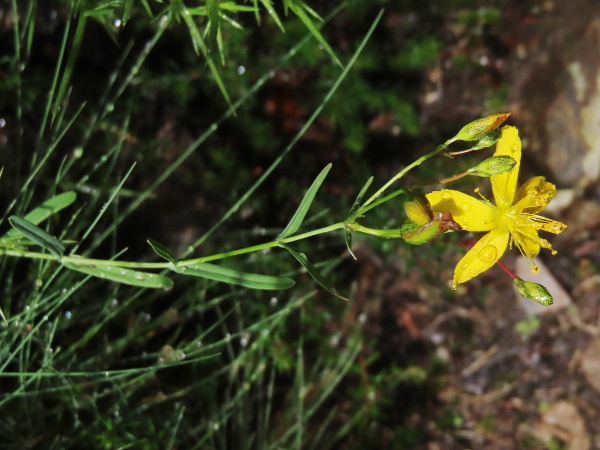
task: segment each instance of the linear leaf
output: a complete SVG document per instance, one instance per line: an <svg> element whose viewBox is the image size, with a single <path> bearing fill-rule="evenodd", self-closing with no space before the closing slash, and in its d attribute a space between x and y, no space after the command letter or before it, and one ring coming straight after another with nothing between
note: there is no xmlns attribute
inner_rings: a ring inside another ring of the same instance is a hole
<svg viewBox="0 0 600 450"><path fill-rule="evenodd" d="M348 250L354 260L358 260L356 256L352 250L352 230L348 228L346 229L345 230L345 242Z"/></svg>
<svg viewBox="0 0 600 450"><path fill-rule="evenodd" d="M279 236L279 239L283 239L290 236L298 230L302 223L314 199L317 192L332 166L331 162L325 167L314 181L302 200L296 212L284 230Z"/></svg>
<svg viewBox="0 0 600 450"><path fill-rule="evenodd" d="M168 288L173 286L173 281L169 278L162 275L146 272L137 271L120 267L106 266L96 266L92 264L77 264L64 262L63 265L69 269L87 274L99 278L135 286L150 288Z"/></svg>
<svg viewBox="0 0 600 450"><path fill-rule="evenodd" d="M42 222L55 213L71 205L76 199L76 193L73 191L69 191L64 193L54 196L47 200L24 216L23 219L35 225L37 225ZM5 233L5 237L13 238L23 234L18 229L14 228Z"/></svg>
<svg viewBox="0 0 600 450"><path fill-rule="evenodd" d="M349 217L353 216L353 215L358 209L361 203L363 198L371 184L374 178L375 177L370 177L357 196L357 197L350 211Z"/></svg>
<svg viewBox="0 0 600 450"><path fill-rule="evenodd" d="M309 262L305 254L296 251L287 245L287 244L281 243L279 245L289 251L307 271L315 281L331 294L340 298L344 300L348 301L348 299L338 293L336 289L331 286L320 272L316 268L313 264Z"/></svg>
<svg viewBox="0 0 600 450"><path fill-rule="evenodd" d="M16 229L20 231L27 238L41 246L47 250L58 258L61 258L64 253L65 248L63 244L60 240L38 227L34 224L24 219L12 215L9 219L10 224Z"/></svg>
<svg viewBox="0 0 600 450"><path fill-rule="evenodd" d="M336 64L342 68L344 67L338 58L333 50L327 42L313 22L313 21L306 12L307 8L303 3L298 4L292 3L294 4L290 5L293 11L304 24L318 42L329 55ZM307 11L312 12L309 7Z"/></svg>
<svg viewBox="0 0 600 450"><path fill-rule="evenodd" d="M190 275L241 286L254 289L269 290L278 290L290 288L296 283L290 278L273 276L243 272L207 263L199 263L192 266L178 266L174 265L171 269L180 274Z"/></svg>
<svg viewBox="0 0 600 450"><path fill-rule="evenodd" d="M152 248L159 256L168 261L174 264L176 260L175 258L167 247L160 243L150 238L146 240Z"/></svg>

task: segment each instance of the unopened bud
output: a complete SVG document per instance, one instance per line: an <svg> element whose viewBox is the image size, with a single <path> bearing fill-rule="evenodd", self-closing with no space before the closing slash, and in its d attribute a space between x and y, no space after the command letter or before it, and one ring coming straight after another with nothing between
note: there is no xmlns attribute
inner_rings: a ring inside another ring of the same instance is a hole
<svg viewBox="0 0 600 450"><path fill-rule="evenodd" d="M417 224L409 221L400 228L401 238L406 242L412 245L421 245L442 234L449 231L459 231L463 228L456 222L455 222L450 212L440 212L433 217L430 221L420 226Z"/></svg>
<svg viewBox="0 0 600 450"><path fill-rule="evenodd" d="M483 138L491 132L495 130L512 114L510 113L503 113L490 115L476 120L466 125L459 131L455 137L456 140L471 141L479 140Z"/></svg>
<svg viewBox="0 0 600 450"><path fill-rule="evenodd" d="M412 222L416 224L422 225L432 220L433 214L429 201L426 197L420 194L409 194L403 205L407 218Z"/></svg>
<svg viewBox="0 0 600 450"><path fill-rule="evenodd" d="M470 175L482 177L488 177L508 172L512 170L516 164L516 160L511 157L504 155L499 156L493 156L485 160L476 166L471 168L467 171Z"/></svg>
<svg viewBox="0 0 600 450"><path fill-rule="evenodd" d="M517 276L514 280L516 286L519 294L525 298L533 300L544 306L549 306L553 304L553 299L551 295L547 289L542 285L535 283L525 281Z"/></svg>

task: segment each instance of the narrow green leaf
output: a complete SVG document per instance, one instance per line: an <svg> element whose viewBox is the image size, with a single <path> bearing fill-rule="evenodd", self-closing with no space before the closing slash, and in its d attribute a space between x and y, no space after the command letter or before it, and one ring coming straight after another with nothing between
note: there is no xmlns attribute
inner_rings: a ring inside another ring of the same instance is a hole
<svg viewBox="0 0 600 450"><path fill-rule="evenodd" d="M289 251L307 271L316 282L326 290L333 295L338 297L344 300L348 301L348 299L338 293L336 289L329 285L326 279L320 273L313 264L309 262L305 254L296 251L286 244L280 243L279 245Z"/></svg>
<svg viewBox="0 0 600 450"><path fill-rule="evenodd" d="M222 95L230 107L233 112L234 110L231 100L220 74L219 70L214 61L210 53L210 49L207 44L189 11L183 4L180 11L178 11L179 15L183 20L187 27L191 37L195 52L198 54L202 53L213 76L215 82L219 88Z"/></svg>
<svg viewBox="0 0 600 450"><path fill-rule="evenodd" d="M137 271L120 267L106 266L97 266L90 264L65 263L62 264L69 269L87 274L96 277L124 284L149 288L169 288L173 286L173 281L169 278L162 275L146 272Z"/></svg>
<svg viewBox="0 0 600 450"><path fill-rule="evenodd" d="M329 55L336 64L343 68L342 64L336 55L333 50L324 38L320 32L306 12L302 4L298 5L294 3L291 9L294 10L293 11L304 24L314 37L321 45Z"/></svg>
<svg viewBox="0 0 600 450"><path fill-rule="evenodd" d="M325 167L314 181L302 200L296 212L284 230L279 236L279 239L283 239L290 236L298 230L302 223L314 199L317 192L332 166L331 162Z"/></svg>
<svg viewBox="0 0 600 450"><path fill-rule="evenodd" d="M150 238L146 240L152 248L159 256L168 261L172 263L176 263L176 260L168 248L162 244Z"/></svg>
<svg viewBox="0 0 600 450"><path fill-rule="evenodd" d="M345 242L348 250L354 260L358 260L356 256L352 250L352 231L350 228L346 228L345 231Z"/></svg>
<svg viewBox="0 0 600 450"><path fill-rule="evenodd" d="M124 26L127 22L129 20L133 4L133 0L124 0L123 3L123 7L122 20Z"/></svg>
<svg viewBox="0 0 600 450"><path fill-rule="evenodd" d="M253 289L268 290L278 290L290 288L296 283L290 278L242 272L212 264L204 263L200 263L192 266L180 266L174 265L171 269L177 273L205 278L230 284L238 285Z"/></svg>
<svg viewBox="0 0 600 450"><path fill-rule="evenodd" d="M361 203L363 198L371 184L374 178L375 177L370 177L357 196L357 197L350 211L349 217L353 216L354 214L358 209Z"/></svg>
<svg viewBox="0 0 600 450"><path fill-rule="evenodd" d="M263 6L282 32L286 32L285 31L284 27L275 9L270 0L260 0ZM259 9L257 6L256 18L258 23L260 23ZM253 0L253 1L256 6L256 0Z"/></svg>
<svg viewBox="0 0 600 450"><path fill-rule="evenodd" d="M55 213L71 205L76 200L76 193L73 191L69 191L64 193L54 196L47 200L24 216L23 219L35 225L37 225L42 222ZM18 229L14 228L5 233L5 237L13 238L23 235Z"/></svg>
<svg viewBox="0 0 600 450"><path fill-rule="evenodd" d="M27 220L12 215L9 219L10 224L16 229L20 231L27 238L41 246L47 250L58 258L61 258L64 253L65 248L61 241Z"/></svg>

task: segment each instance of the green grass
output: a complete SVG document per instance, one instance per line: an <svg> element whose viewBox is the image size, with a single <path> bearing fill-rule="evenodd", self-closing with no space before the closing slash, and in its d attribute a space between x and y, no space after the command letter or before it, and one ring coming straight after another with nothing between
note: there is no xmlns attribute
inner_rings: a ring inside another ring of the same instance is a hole
<svg viewBox="0 0 600 450"><path fill-rule="evenodd" d="M313 320L320 315L314 303L320 293L306 280L292 291L267 294L201 278L177 276L174 288L153 290L129 286L71 271L49 259L27 260L3 256L0 263L3 291L0 339L1 429L4 446L47 448L328 448L346 437L349 430L339 429L340 408L331 404L332 395L351 371L361 347L357 326L332 342L326 324L349 307L331 298L328 320ZM253 99L271 75L266 73L231 97L217 67L226 50L221 38L227 17L210 9L224 5L210 2L196 14L207 14L211 24L202 31L180 2L173 2L157 13L155 2L114 2L97 5L80 1L65 4L62 38L44 56L52 69L34 64L43 35L36 20L46 6L33 1L26 5L13 2L13 54L4 60L3 104L13 108L6 118L10 137L10 158L3 163L2 196L6 206L2 220L7 231L9 215L22 216L42 202L66 191L78 194L48 216L10 222L31 240L58 256L76 253L84 257L122 258L132 253L124 247L147 239L146 231L121 232L149 200L156 199L161 187L206 146L217 129L237 114L243 116L245 103ZM188 32L195 53L204 55L203 81L192 89L218 89L226 101L205 115L209 120L167 165L161 163L162 143L145 139L143 111L148 97L179 88L180 102L191 94L192 72L155 73L151 56L166 39L179 39ZM180 254L187 254L202 247L214 248L210 241L265 181L295 147L302 129L257 181L240 191L233 205L222 205L220 215L201 222L213 224ZM89 49L88 33L100 33L98 25L121 45L119 58L106 67L103 85L86 85L95 78L78 63ZM231 266L249 266L262 273L298 275L298 266L281 250L233 261ZM324 43L302 3L286 3L319 42ZM257 239L251 232L245 236L221 234L219 241L243 244ZM39 249L21 238L5 243L9 248ZM308 40L303 38L279 60L286 63ZM316 266L325 274L340 263L338 258ZM136 30L129 40L119 39L117 27ZM134 252L133 259L153 258L149 246L144 253ZM328 98L326 94L315 112L315 119ZM147 35L142 46L135 33ZM342 82L341 70L332 81ZM282 18L271 16L283 28ZM351 412L350 418L360 416L360 411ZM325 50L337 60L330 47Z"/></svg>

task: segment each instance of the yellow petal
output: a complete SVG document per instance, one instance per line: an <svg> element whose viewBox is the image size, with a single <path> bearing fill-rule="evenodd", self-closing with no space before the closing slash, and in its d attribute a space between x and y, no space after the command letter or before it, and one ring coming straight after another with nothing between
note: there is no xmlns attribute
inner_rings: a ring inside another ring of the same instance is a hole
<svg viewBox="0 0 600 450"><path fill-rule="evenodd" d="M458 191L452 190L441 190L432 192L426 195L435 214L448 211L452 214L454 220L462 226L463 230L472 231L489 231L497 225L497 208L485 202Z"/></svg>
<svg viewBox="0 0 600 450"><path fill-rule="evenodd" d="M472 248L458 263L455 272L453 282L453 289L457 285L466 281L480 274L495 264L505 251L508 244L509 234L507 227L501 224L500 226L491 231L478 241Z"/></svg>
<svg viewBox="0 0 600 450"><path fill-rule="evenodd" d="M521 207L523 212L531 214L536 214L544 209L556 194L556 187L551 183L547 182L545 178L540 176L529 179L520 187L515 197L514 204L516 205L518 202L523 201Z"/></svg>
<svg viewBox="0 0 600 450"><path fill-rule="evenodd" d="M497 148L494 156L508 156L514 159L517 163L511 171L490 177L494 196L497 206L502 210L508 209L513 204L513 200L515 195L521 157L521 142L516 128L511 126L506 126L502 128L502 136L500 140L497 144Z"/></svg>

